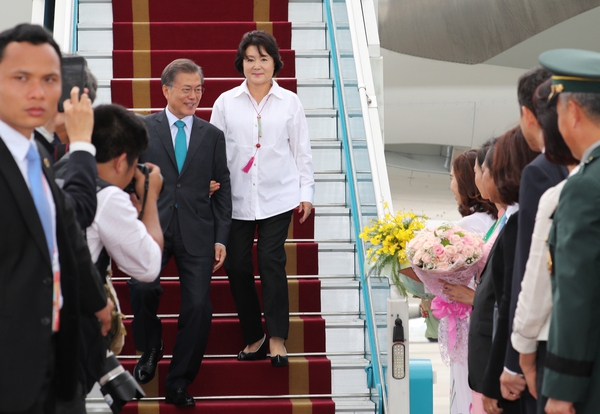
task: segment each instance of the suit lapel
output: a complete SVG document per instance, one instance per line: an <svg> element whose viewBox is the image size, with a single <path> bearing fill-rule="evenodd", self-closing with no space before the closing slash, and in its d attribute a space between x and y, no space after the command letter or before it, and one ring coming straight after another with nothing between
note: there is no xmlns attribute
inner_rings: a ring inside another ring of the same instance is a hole
<svg viewBox="0 0 600 414"><path fill-rule="evenodd" d="M193 120L192 129L190 137L190 141L185 161L180 174L181 175L185 172L194 157L195 153L197 152L204 137L204 133L203 126L199 119L194 115Z"/></svg>
<svg viewBox="0 0 600 414"><path fill-rule="evenodd" d="M170 127L165 111L163 111L160 115L155 118L157 123L153 124L157 134L164 146L166 151L174 166L177 168L172 137Z"/></svg>
<svg viewBox="0 0 600 414"><path fill-rule="evenodd" d="M51 263L43 228L40 220L32 197L21 172L4 141L0 139L0 175L3 175L15 199L26 226L34 240L40 249L47 263L51 266Z"/></svg>

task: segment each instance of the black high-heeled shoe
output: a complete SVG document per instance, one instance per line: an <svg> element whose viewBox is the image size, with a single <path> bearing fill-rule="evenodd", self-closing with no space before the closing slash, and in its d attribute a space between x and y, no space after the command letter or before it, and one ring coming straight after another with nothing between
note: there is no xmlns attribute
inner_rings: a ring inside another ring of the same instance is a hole
<svg viewBox="0 0 600 414"><path fill-rule="evenodd" d="M271 363L272 367L276 367L277 368L281 367L285 367L289 365L289 360L287 355L283 356L282 356L278 354L276 356L272 357L271 358Z"/></svg>
<svg viewBox="0 0 600 414"><path fill-rule="evenodd" d="M282 355L284 356L278 354L274 356L271 356L271 363L272 367L277 367L275 368L281 367L285 367L289 365L289 359L287 353L287 351L284 346L285 351L287 355Z"/></svg>
<svg viewBox="0 0 600 414"><path fill-rule="evenodd" d="M248 352L240 351L237 357L238 361L245 361L264 360L267 356L267 352L268 344L266 341L266 333L260 346L256 351L252 352Z"/></svg>

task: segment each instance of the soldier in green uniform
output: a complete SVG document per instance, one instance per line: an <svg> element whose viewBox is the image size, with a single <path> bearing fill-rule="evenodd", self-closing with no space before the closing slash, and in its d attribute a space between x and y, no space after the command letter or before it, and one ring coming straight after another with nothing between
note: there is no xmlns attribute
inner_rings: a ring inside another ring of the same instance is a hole
<svg viewBox="0 0 600 414"><path fill-rule="evenodd" d="M574 157L581 160L580 170L568 179L562 191L549 237L550 256L549 263L552 278L553 306L543 387L541 392L549 398L545 408L547 414L566 413L573 414L600 413L600 159L600 53L570 49L559 49L543 53L539 58L541 65L553 72L553 95L550 99L556 99L559 128Z"/></svg>

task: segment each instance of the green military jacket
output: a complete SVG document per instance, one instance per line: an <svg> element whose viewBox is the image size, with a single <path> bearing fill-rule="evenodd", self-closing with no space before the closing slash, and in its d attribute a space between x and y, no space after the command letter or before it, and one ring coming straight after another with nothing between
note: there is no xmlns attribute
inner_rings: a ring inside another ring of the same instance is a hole
<svg viewBox="0 0 600 414"><path fill-rule="evenodd" d="M600 159L600 146L583 162L579 171L568 179L561 193L549 237L551 277L552 281L553 307L548 343L546 365L542 394L555 399L574 402L577 414L600 412Z"/></svg>

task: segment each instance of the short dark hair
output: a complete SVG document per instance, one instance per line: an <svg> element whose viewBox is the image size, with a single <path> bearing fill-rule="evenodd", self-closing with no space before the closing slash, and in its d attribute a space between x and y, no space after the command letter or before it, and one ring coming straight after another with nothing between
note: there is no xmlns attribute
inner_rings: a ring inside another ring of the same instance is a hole
<svg viewBox="0 0 600 414"><path fill-rule="evenodd" d="M122 106L114 104L98 105L94 110L94 125L92 135L92 142L96 148L96 161L99 163L105 163L119 156L124 153L127 155L127 161L130 166L134 164L141 154L148 146L149 140L146 127L144 121L137 115Z"/></svg>
<svg viewBox="0 0 600 414"><path fill-rule="evenodd" d="M495 149L495 145L497 141L497 138L493 146L490 146L485 156L484 162L483 161L482 166L485 162L486 168L489 171L490 175L493 169L493 161Z"/></svg>
<svg viewBox="0 0 600 414"><path fill-rule="evenodd" d="M492 175L493 179L502 203L509 205L517 203L519 199L519 193L521 176L523 169L540 153L532 151L525 139L520 127L516 127L508 131L499 138L494 148Z"/></svg>
<svg viewBox="0 0 600 414"><path fill-rule="evenodd" d="M190 59L182 59L177 59L168 64L164 69L161 75L161 86L167 86L172 87L176 77L180 73L199 73L201 80L201 84L204 84L204 77L203 73L202 68Z"/></svg>
<svg viewBox="0 0 600 414"><path fill-rule="evenodd" d="M486 158L486 156L489 150L494 146L497 139L498 138L494 137L488 140L481 145L476 151L477 151L477 155L476 159L477 163L480 167L482 166Z"/></svg>
<svg viewBox="0 0 600 414"><path fill-rule="evenodd" d="M528 71L521 76L518 81L517 95L518 99L519 107L525 106L527 108L532 111L535 116L536 114L533 102L534 93L538 86L551 77L551 72L542 67L536 67Z"/></svg>
<svg viewBox="0 0 600 414"><path fill-rule="evenodd" d="M496 206L488 200L483 199L475 183L474 167L477 156L477 150L471 149L456 156L452 164L453 176L456 181L460 199L458 209L462 217L467 216L477 212L485 212L496 218L498 212Z"/></svg>
<svg viewBox="0 0 600 414"><path fill-rule="evenodd" d="M246 51L249 46L256 46L260 53L262 54L261 47L274 61L274 71L273 76L276 76L283 66L283 63L281 59L277 42L274 36L262 30L255 30L244 34L238 48L234 64L237 71L242 75L244 75L243 62L246 56Z"/></svg>
<svg viewBox="0 0 600 414"><path fill-rule="evenodd" d="M0 62L4 57L4 52L7 45L12 42L26 42L35 45L49 44L54 48L60 60L61 56L60 48L54 39L51 32L41 26L25 23L23 23L0 33Z"/></svg>
<svg viewBox="0 0 600 414"><path fill-rule="evenodd" d="M97 94L98 84L96 76L94 75L86 64L84 68L84 88L88 88L88 95L92 103L95 101Z"/></svg>
<svg viewBox="0 0 600 414"><path fill-rule="evenodd" d="M556 164L567 165L577 164L577 160L573 156L569 148L566 144L558 128L558 116L556 106L556 99L548 99L551 93L552 80L548 79L539 86L536 90L533 101L539 123L543 134L545 149L545 157L551 162Z"/></svg>

